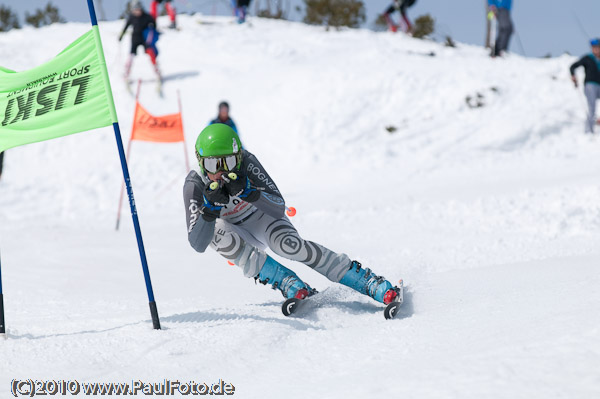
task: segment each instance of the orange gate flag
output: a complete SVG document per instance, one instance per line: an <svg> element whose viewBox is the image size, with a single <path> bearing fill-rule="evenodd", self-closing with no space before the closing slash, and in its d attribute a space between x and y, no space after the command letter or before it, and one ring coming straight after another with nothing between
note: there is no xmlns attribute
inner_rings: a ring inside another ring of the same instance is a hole
<svg viewBox="0 0 600 399"><path fill-rule="evenodd" d="M169 143L182 142L184 149L185 168L188 173L190 169L186 143L183 129L181 101L179 91L177 92L179 109L178 113L161 116L154 116L147 111L138 101L141 84L141 79L138 83L138 90L136 96L136 103L130 140L127 147L126 158L128 161L130 155L131 145L134 140L164 143ZM117 215L116 230L119 230L121 210L125 186L122 184Z"/></svg>
<svg viewBox="0 0 600 399"><path fill-rule="evenodd" d="M176 142L184 142L184 137L181 112L162 116L152 116L138 101L136 104L131 136L131 140L169 143Z"/></svg>

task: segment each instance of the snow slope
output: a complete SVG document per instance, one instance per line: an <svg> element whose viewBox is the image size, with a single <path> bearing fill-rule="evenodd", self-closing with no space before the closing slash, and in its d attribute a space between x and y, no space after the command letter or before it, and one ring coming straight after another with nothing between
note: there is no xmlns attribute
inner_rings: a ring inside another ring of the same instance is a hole
<svg viewBox="0 0 600 399"><path fill-rule="evenodd" d="M328 31L295 23L252 19L252 25L238 26L228 19L198 16L181 18L182 31L166 31L159 43L161 67L167 79L161 99L150 82L143 85L142 104L155 114L176 112L180 90L190 160L196 135L214 115L219 101L227 98L247 149L257 154L298 214L293 220L304 237L346 253L393 281L403 278L407 285L406 303L396 321L384 321L379 304L328 281L300 264L284 262L321 292L297 317L285 318L280 314L281 295L255 283L214 253L196 254L187 242L181 191L185 171L181 144L134 143L130 168L163 331L152 331L133 229L125 206L120 232L113 231L122 175L111 128L8 150L0 186L0 234L8 339L0 341L0 398L10 398L9 383L13 378L64 379L93 382L161 381L165 378L213 382L221 378L235 385L237 398L353 398L376 397L429 398L591 398L600 396L600 249L599 140L583 134L583 96L571 86L567 70L574 57L489 59L482 48L464 45L454 49L396 34L356 30ZM34 30L27 28L0 34L0 65L22 71L49 60L89 26L71 23ZM130 41L116 42L123 21L100 24L123 136L127 139L135 103L120 79ZM153 74L144 55L136 58L132 74L151 81ZM486 106L472 109L465 100L480 93Z"/></svg>

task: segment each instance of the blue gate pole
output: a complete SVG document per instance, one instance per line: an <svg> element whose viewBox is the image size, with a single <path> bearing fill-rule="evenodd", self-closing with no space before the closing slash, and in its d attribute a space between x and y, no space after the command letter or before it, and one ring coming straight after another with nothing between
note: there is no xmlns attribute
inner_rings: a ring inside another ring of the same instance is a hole
<svg viewBox="0 0 600 399"><path fill-rule="evenodd" d="M0 258L0 334L5 334L5 327L4 308L3 297L2 286L1 259L1 255Z"/></svg>
<svg viewBox="0 0 600 399"><path fill-rule="evenodd" d="M132 217L137 240L140 257L148 295L152 321L154 329L160 329L160 323L156 304L154 296L148 266L136 207L128 169L120 130L114 109L114 100L112 96L112 91L110 87L102 46L97 28L97 20L95 12L93 0L87 0L92 26L96 28L97 45L101 63L104 69L104 77L106 84L106 89L113 111L113 126L123 173L124 180L129 200Z"/></svg>

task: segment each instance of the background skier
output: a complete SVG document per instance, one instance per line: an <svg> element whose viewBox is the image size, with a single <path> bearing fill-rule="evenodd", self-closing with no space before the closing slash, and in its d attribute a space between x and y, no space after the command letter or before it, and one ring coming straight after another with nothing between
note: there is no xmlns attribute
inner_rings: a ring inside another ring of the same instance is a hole
<svg viewBox="0 0 600 399"><path fill-rule="evenodd" d="M244 23L246 18L247 12L248 7L250 6L251 0L232 0L232 7L233 5L235 15L238 19L238 23Z"/></svg>
<svg viewBox="0 0 600 399"><path fill-rule="evenodd" d="M149 55L157 75L160 79L161 75L157 62L158 50L155 43L158 39L158 33L156 30L156 21L151 15L145 12L141 3L137 1L131 5L131 13L127 20L119 39L120 42L129 26L133 27L131 39L131 49L129 57L126 64L125 78L128 78L131 70L133 59L137 53L137 49L140 45L144 46L145 52Z"/></svg>
<svg viewBox="0 0 600 399"><path fill-rule="evenodd" d="M186 210L189 243L197 252L204 252L209 245L221 255L241 268L245 276L257 279L264 284L268 283L281 291L284 297L304 299L312 290L292 271L283 266L265 252L267 247L277 254L287 259L299 261L325 276L332 281L341 283L386 304L394 301L400 291L382 277L377 276L367 268L362 268L360 263L352 260L345 254L336 253L318 244L302 238L285 214L285 202L278 188L255 156L242 148L238 135L228 125L214 124L205 128L198 137L196 144L196 153L200 167L200 174L194 171L189 173L184 184L184 202Z"/></svg>
<svg viewBox="0 0 600 399"><path fill-rule="evenodd" d="M412 6L417 0L394 0L392 4L386 10L383 15L388 25L389 29L396 33L398 26L394 22L391 16L396 10L400 12L402 20L404 21L405 27L405 32L410 32L412 29L412 24L409 19L407 15L407 8Z"/></svg>
<svg viewBox="0 0 600 399"><path fill-rule="evenodd" d="M171 0L152 0L150 9L150 13L155 20L158 16L158 4L165 2L165 8L170 19L170 23L169 28L174 30L176 27L176 11L175 7L171 4Z"/></svg>
<svg viewBox="0 0 600 399"><path fill-rule="evenodd" d="M511 19L510 12L512 5L512 0L488 0L488 6L491 12L493 12L497 20L497 26L498 24L496 40L493 51L491 55L493 57L499 56L503 52L507 52L511 36L513 32L513 23Z"/></svg>
<svg viewBox="0 0 600 399"><path fill-rule="evenodd" d="M236 125L232 119L229 114L229 109L230 109L229 105L226 101L222 101L218 107L218 114L216 118L210 121L209 125L220 123L225 124L232 128L237 134L238 132Z"/></svg>
<svg viewBox="0 0 600 399"><path fill-rule="evenodd" d="M588 110L585 128L585 133L593 133L596 121L596 101L600 96L600 39L594 39L590 41L592 53L584 56L570 66L571 78L576 88L578 86L578 82L574 72L578 67L583 66L585 71L584 92L587 99Z"/></svg>
<svg viewBox="0 0 600 399"><path fill-rule="evenodd" d="M2 175L3 164L4 152L0 152L0 178Z"/></svg>

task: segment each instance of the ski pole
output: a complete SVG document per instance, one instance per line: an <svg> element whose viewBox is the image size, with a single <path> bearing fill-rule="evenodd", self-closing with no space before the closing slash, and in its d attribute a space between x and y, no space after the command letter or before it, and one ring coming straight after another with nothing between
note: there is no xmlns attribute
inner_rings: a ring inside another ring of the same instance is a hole
<svg viewBox="0 0 600 399"><path fill-rule="evenodd" d="M110 64L110 69L112 70L114 68L115 64L120 64L121 60L122 42L123 41L119 41L118 44L116 57L113 58L111 63Z"/></svg>
<svg viewBox="0 0 600 399"><path fill-rule="evenodd" d="M496 18L494 12L490 10L488 14L488 18L490 22L490 47L492 56L495 56L496 48L496 33L497 35L496 28L497 30L496 23Z"/></svg>
<svg viewBox="0 0 600 399"><path fill-rule="evenodd" d="M586 39L588 39L591 37L588 33L586 29L584 27L581 21L577 15L574 9L572 9L572 14L580 30Z"/></svg>
<svg viewBox="0 0 600 399"><path fill-rule="evenodd" d="M515 34L520 47L523 54L523 56L527 57L527 55L525 51L522 43L521 40L520 36L517 30L515 30Z"/></svg>
<svg viewBox="0 0 600 399"><path fill-rule="evenodd" d="M181 180L183 180L181 176L181 174L177 174L170 183L169 183L160 191L156 194L155 199L157 199L159 198L166 192L176 183Z"/></svg>
<svg viewBox="0 0 600 399"><path fill-rule="evenodd" d="M486 20L486 27L485 46L486 48L491 49L490 37L491 27L491 19L489 16L489 8L487 0L485 0Z"/></svg>
<svg viewBox="0 0 600 399"><path fill-rule="evenodd" d="M1 267L1 260L0 263L0 335L4 336L5 339L6 337L5 333L6 333L5 325L4 310L3 295L2 288Z"/></svg>

